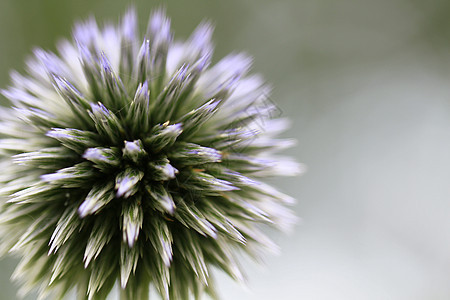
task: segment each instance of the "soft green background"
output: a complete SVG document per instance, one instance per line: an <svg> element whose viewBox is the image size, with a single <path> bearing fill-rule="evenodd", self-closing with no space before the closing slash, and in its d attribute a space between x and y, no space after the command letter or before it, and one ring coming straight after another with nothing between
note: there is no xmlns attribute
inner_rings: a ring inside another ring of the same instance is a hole
<svg viewBox="0 0 450 300"><path fill-rule="evenodd" d="M293 128L287 135L297 137L299 146L289 152L308 166L308 171L303 177L276 181L280 188L298 199L296 210L302 221L291 235L271 234L281 246L282 255L268 258L266 267L262 268L245 262L249 277L248 287L241 286L218 274L220 292L224 299L302 299L323 300L372 299L419 300L450 299L450 26L450 0L379 0L375 1L327 0L186 0L182 1L135 1L143 28L152 8L164 3L172 20L174 31L179 38L185 38L203 18L215 21L216 59L234 50L242 50L254 55L254 71L262 73L274 87L273 97L283 114L293 119ZM52 50L58 38L69 36L73 22L94 14L98 19L116 21L131 2L127 1L0 0L0 87L8 85L8 70L23 68L25 58L35 45ZM8 280L16 261L7 259L0 262L0 300L14 300L16 288Z"/></svg>

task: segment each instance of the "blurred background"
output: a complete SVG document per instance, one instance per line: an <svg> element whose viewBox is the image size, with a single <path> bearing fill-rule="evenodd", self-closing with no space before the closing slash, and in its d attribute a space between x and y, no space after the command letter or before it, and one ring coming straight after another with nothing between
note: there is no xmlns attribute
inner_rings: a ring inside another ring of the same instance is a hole
<svg viewBox="0 0 450 300"><path fill-rule="evenodd" d="M285 135L298 138L298 146L287 152L308 166L308 172L301 177L278 180L274 183L282 190L298 199L295 210L302 220L291 235L270 234L282 248L280 256L267 258L264 268L245 261L249 280L247 286L239 285L217 273L220 293L224 299L310 299L314 300L367 299L423 300L450 299L450 21L450 2L446 0L380 0L376 1L352 0L240 0L133 1L139 12L141 29L145 27L150 10L164 2L177 38L184 38L205 18L213 20L216 26L214 40L216 44L215 60L235 50L247 52L254 56L254 71L262 73L274 86L273 97L283 115L292 118L293 128ZM30 1L24 0L0 0L0 88L9 85L9 69L23 70L25 60L34 45L53 50L58 38L69 37L73 22L93 14L100 20L117 21L131 2L115 0ZM14 300L17 288L8 280L17 261L4 258L0 263L0 300Z"/></svg>

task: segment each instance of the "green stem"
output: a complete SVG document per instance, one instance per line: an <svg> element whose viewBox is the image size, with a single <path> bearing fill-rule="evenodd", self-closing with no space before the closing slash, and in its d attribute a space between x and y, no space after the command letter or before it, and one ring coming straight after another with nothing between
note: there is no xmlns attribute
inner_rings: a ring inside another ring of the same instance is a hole
<svg viewBox="0 0 450 300"><path fill-rule="evenodd" d="M80 280L79 278L79 283L77 287L77 293L76 299L79 300L85 300L88 298L87 295L87 291L88 283L89 281L88 276L81 276Z"/></svg>
<svg viewBox="0 0 450 300"><path fill-rule="evenodd" d="M138 299L141 300L145 300L149 299L149 286L145 285L141 286L140 286L136 292L137 293L133 293L133 295L130 295L125 292L127 291L119 287L120 292L119 299L122 300L134 300Z"/></svg>

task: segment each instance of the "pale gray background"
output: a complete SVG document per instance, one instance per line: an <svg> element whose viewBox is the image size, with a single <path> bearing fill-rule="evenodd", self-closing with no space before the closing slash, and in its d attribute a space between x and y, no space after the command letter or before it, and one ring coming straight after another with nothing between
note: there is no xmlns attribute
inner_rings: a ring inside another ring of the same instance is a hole
<svg viewBox="0 0 450 300"><path fill-rule="evenodd" d="M136 1L143 28L152 7L165 3L178 38L185 38L203 18L215 21L216 60L233 50L243 50L255 56L254 71L263 73L266 79L274 85L273 99L284 114L293 120L293 128L285 136L295 136L299 142L298 147L288 152L308 166L308 171L303 177L275 181L280 188L298 199L296 210L302 221L291 235L271 234L281 247L282 255L268 258L266 267L262 268L246 262L249 278L248 287L239 286L219 273L218 280L220 292L224 299L302 299L325 300L370 299L421 300L450 299L450 85L450 2L446 0L380 0L376 1L326 0L203 0L175 1ZM51 50L58 38L69 35L73 22L94 13L100 20L117 20L130 2L126 1L55 1L0 0L0 87L8 85L8 70L22 68L24 59L35 44ZM7 259L0 262L0 300L14 300L16 288L8 283L15 261Z"/></svg>

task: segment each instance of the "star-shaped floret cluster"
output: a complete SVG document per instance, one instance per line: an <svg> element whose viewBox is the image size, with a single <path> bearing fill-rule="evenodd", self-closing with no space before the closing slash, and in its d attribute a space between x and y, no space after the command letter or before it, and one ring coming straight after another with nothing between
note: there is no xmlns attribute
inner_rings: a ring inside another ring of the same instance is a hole
<svg viewBox="0 0 450 300"><path fill-rule="evenodd" d="M122 299L147 299L150 284L154 285L163 299L186 299L191 296L198 298L205 292L215 296L210 268L217 267L239 281L243 279L235 254L240 250L257 258L266 250L275 248L273 244L260 230L264 224L284 229L295 219L286 205L294 203L292 199L261 181L260 177L296 175L301 169L297 163L275 153L293 144L292 140L275 138L289 125L287 121L274 115L277 107L267 98L270 90L259 75L248 75L251 59L243 54L231 54L212 66L211 24L202 23L186 41L173 41L169 20L161 10L153 12L144 38L139 36L135 11L130 10L117 26L109 25L99 28L93 18L75 27L72 41L64 40L58 44L58 54L38 49L27 63L27 74L12 73L12 86L2 92L12 105L1 108L0 141L2 194L6 199L0 208L0 237L3 252L11 252L22 258L14 277L21 281L24 294L37 287L41 298L61 299L71 289L76 288L81 299L105 299L116 282L120 282Z"/></svg>

